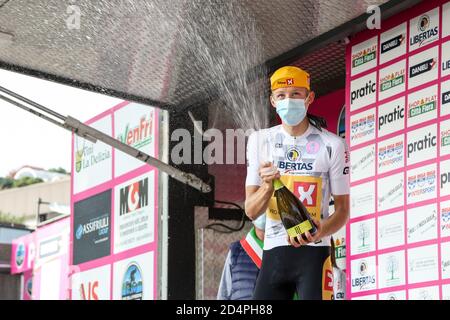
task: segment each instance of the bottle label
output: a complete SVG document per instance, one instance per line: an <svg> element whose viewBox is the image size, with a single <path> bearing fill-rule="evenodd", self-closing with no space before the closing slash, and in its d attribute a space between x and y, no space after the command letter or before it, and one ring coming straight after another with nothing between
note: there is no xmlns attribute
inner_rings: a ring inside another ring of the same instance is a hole
<svg viewBox="0 0 450 320"><path fill-rule="evenodd" d="M308 220L306 220L301 223L295 226L288 229L287 232L290 237L295 237L304 233L307 231L311 230L313 227L310 221Z"/></svg>

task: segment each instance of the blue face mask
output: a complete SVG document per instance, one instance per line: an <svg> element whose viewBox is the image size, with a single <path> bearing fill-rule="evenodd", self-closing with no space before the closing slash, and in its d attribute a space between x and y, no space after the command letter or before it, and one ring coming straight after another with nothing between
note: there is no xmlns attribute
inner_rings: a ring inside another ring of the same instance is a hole
<svg viewBox="0 0 450 320"><path fill-rule="evenodd" d="M276 110L281 119L286 125L293 126L297 125L305 118L306 114L306 107L304 99L293 99L288 98L275 102Z"/></svg>
<svg viewBox="0 0 450 320"><path fill-rule="evenodd" d="M256 219L252 221L255 227L262 230L265 230L266 218L266 214L264 213L261 215Z"/></svg>

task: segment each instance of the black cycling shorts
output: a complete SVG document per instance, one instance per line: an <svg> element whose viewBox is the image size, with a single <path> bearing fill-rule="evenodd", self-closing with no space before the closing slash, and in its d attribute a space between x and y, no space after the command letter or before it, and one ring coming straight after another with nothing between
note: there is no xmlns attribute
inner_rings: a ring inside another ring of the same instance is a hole
<svg viewBox="0 0 450 320"><path fill-rule="evenodd" d="M264 250L261 269L258 276L253 296L253 300L291 300L296 291L300 300L328 300L333 298L332 269L330 254L330 246L309 246L305 245L297 248L292 246L281 246L268 250Z"/></svg>

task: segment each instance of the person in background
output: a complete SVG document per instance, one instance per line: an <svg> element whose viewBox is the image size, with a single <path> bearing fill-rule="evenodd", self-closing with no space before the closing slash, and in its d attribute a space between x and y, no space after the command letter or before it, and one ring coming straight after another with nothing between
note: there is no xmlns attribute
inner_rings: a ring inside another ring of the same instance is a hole
<svg viewBox="0 0 450 320"><path fill-rule="evenodd" d="M222 274L217 296L217 300L251 300L261 264L263 249L264 234L266 215L264 214L253 221L253 226L244 238L231 244L227 255Z"/></svg>

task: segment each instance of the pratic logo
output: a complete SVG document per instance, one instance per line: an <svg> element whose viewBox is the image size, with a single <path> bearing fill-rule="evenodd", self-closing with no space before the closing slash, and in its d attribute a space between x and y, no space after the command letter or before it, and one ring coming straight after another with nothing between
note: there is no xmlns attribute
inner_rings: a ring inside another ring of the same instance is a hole
<svg viewBox="0 0 450 320"><path fill-rule="evenodd" d="M99 300L99 299L97 291L99 286L99 282L98 281L94 281L92 282L88 282L87 284L83 283L80 286L80 296L82 300Z"/></svg>
<svg viewBox="0 0 450 320"><path fill-rule="evenodd" d="M414 100L408 104L408 118L412 118L436 110L437 100L437 95L432 95L430 96L424 97Z"/></svg>
<svg viewBox="0 0 450 320"><path fill-rule="evenodd" d="M409 71L409 77L412 78L423 74L432 70L436 67L437 63L437 58L430 58L417 64L410 67Z"/></svg>
<svg viewBox="0 0 450 320"><path fill-rule="evenodd" d="M414 141L410 141L408 144L408 150L407 154L408 160L414 153L419 152L425 151L428 149L435 148L437 143L436 140L437 139L436 135L431 133L431 132L426 133L421 139Z"/></svg>
<svg viewBox="0 0 450 320"><path fill-rule="evenodd" d="M151 143L153 139L153 117L154 115L152 110L150 113L141 117L138 125L134 126L130 128L131 124L127 124L124 132L116 138L121 142L139 149Z"/></svg>
<svg viewBox="0 0 450 320"><path fill-rule="evenodd" d="M384 114L379 113L378 122L378 130L380 131L384 125L402 121L404 118L404 107L399 105L397 105L397 107L391 112Z"/></svg>
<svg viewBox="0 0 450 320"><path fill-rule="evenodd" d="M106 235L108 233L109 229L109 214L106 214L94 219L87 223L83 224L79 224L76 230L75 236L77 240L79 240L84 236L94 232L98 232L98 236Z"/></svg>
<svg viewBox="0 0 450 320"><path fill-rule="evenodd" d="M122 283L121 294L122 300L142 300L143 296L143 290L144 292L143 283L142 272L139 266L136 262L131 262L128 266L124 274Z"/></svg>
<svg viewBox="0 0 450 320"><path fill-rule="evenodd" d="M406 71L403 67L401 70L390 73L382 78L380 80L380 92L383 92L403 84L405 83L405 77Z"/></svg>
<svg viewBox="0 0 450 320"><path fill-rule="evenodd" d="M383 54L401 46L404 42L406 38L406 34L402 34L396 36L392 38L387 40L381 44L381 54Z"/></svg>
<svg viewBox="0 0 450 320"><path fill-rule="evenodd" d="M362 86L352 91L351 92L351 104L358 100L363 99L368 96L370 95L374 95L376 92L376 82L371 80L367 82Z"/></svg>
<svg viewBox="0 0 450 320"><path fill-rule="evenodd" d="M376 59L377 44L376 46L376 44L366 48L365 48L352 55L352 67L355 68L360 66L366 63Z"/></svg>
<svg viewBox="0 0 450 320"><path fill-rule="evenodd" d="M375 127L375 115L373 114L369 114L371 115L364 116L351 122L351 132L352 130L351 140L357 140L362 138L373 133L374 133Z"/></svg>
<svg viewBox="0 0 450 320"><path fill-rule="evenodd" d="M410 38L410 47L421 47L428 43L432 41L439 36L439 28L437 24L439 23L439 16L435 17L427 14L424 14L418 18L417 25L417 34L413 34ZM432 18L435 20L437 21L433 21Z"/></svg>
<svg viewBox="0 0 450 320"><path fill-rule="evenodd" d="M376 281L375 276L373 275L368 274L368 270L369 268L368 263L364 260L363 260L359 263L358 270L360 276L356 278L352 279L352 288L358 288L361 290L371 285L374 285Z"/></svg>
<svg viewBox="0 0 450 320"><path fill-rule="evenodd" d="M120 189L120 216L124 215L128 213L132 212L144 207L148 206L148 195L149 189L148 182L148 178L143 179L143 180L133 183L130 185Z"/></svg>
<svg viewBox="0 0 450 320"><path fill-rule="evenodd" d="M318 202L317 200L318 198L318 183L316 182L294 182L294 193L306 207L316 207Z"/></svg>

